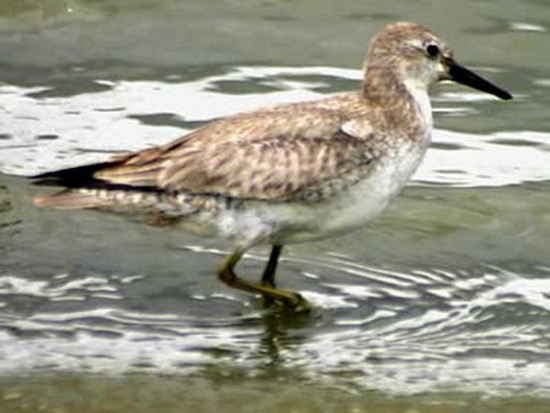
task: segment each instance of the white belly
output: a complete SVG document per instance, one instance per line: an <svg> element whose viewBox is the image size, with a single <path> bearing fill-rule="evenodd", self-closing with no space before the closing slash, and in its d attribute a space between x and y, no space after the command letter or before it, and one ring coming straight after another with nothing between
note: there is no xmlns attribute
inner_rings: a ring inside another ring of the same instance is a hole
<svg viewBox="0 0 550 413"><path fill-rule="evenodd" d="M418 167L423 157L425 150L421 148L416 148L411 151L411 146L396 152L377 167L369 177L344 191L337 197L330 201L311 207L309 212L306 207L302 212L305 219L313 223L311 230L303 233L297 232L289 235L285 241L290 243L306 241L328 237L353 231L363 226L381 213L401 190ZM299 207L295 212L299 215Z"/></svg>
<svg viewBox="0 0 550 413"><path fill-rule="evenodd" d="M338 195L328 200L317 203L297 202L273 203L256 203L239 210L226 210L217 217L215 226L217 235L231 240L236 243L246 247L265 242L282 244L307 242L350 232L363 226L383 211L404 186L418 166L426 149L419 145L410 144L399 148L383 159L366 179L344 190Z"/></svg>

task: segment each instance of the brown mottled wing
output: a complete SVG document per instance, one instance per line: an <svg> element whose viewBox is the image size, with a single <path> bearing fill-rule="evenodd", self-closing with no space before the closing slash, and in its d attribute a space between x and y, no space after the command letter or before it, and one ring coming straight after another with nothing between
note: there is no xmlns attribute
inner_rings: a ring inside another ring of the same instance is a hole
<svg viewBox="0 0 550 413"><path fill-rule="evenodd" d="M233 117L210 124L179 140L164 146L140 152L121 159L118 165L98 172L95 176L110 183L140 186L153 186L172 191L182 191L200 194L219 194L231 197L282 200L299 197L331 181L337 181L353 170L367 168L372 158L368 149L368 133L364 136L353 136L352 130L370 131L368 125L363 125L359 128L344 119L341 113L322 109L311 109L298 116L296 112L257 112Z"/></svg>

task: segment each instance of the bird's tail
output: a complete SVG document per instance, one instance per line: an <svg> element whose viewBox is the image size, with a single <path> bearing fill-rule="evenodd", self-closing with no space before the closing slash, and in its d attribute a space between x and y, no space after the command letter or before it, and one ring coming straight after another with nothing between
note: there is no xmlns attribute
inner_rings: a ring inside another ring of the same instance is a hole
<svg viewBox="0 0 550 413"><path fill-rule="evenodd" d="M102 208L111 207L117 204L121 204L126 194L121 191L110 191L103 189L67 189L56 193L39 196L34 199L34 204L38 207L62 209L75 209Z"/></svg>

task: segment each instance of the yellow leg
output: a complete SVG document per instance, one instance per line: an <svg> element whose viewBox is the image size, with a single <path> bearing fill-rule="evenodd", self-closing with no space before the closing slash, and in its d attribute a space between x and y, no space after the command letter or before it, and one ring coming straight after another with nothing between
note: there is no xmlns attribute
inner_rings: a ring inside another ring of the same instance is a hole
<svg viewBox="0 0 550 413"><path fill-rule="evenodd" d="M269 281L264 278L263 283L255 283L238 278L234 272L234 268L243 255L243 251L239 250L226 257L222 263L218 271L218 276L220 280L230 287L242 290L248 292L263 295L267 303L274 302L280 302L283 306L291 309L296 312L308 312L311 308L310 304L299 294L288 290L278 289L273 285L267 285L270 281L274 285L273 279L275 267L269 271Z"/></svg>

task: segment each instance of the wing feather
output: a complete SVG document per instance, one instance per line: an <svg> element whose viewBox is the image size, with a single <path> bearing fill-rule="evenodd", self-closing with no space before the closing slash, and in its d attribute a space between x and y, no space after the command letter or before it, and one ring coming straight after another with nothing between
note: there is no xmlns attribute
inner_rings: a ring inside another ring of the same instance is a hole
<svg viewBox="0 0 550 413"><path fill-rule="evenodd" d="M332 180L337 180L359 167L367 170L374 157L369 149L372 145L371 127L365 121L357 127L358 120L353 119L352 129L342 112L321 108L310 108L299 116L291 110L254 112L235 116L215 122L169 144L139 152L119 159L115 165L96 172L93 176L112 184L120 184L132 186L149 186L170 191L181 191L200 194L218 194L232 197L277 200L286 200L320 187ZM354 129L362 132L359 137L349 131Z"/></svg>

